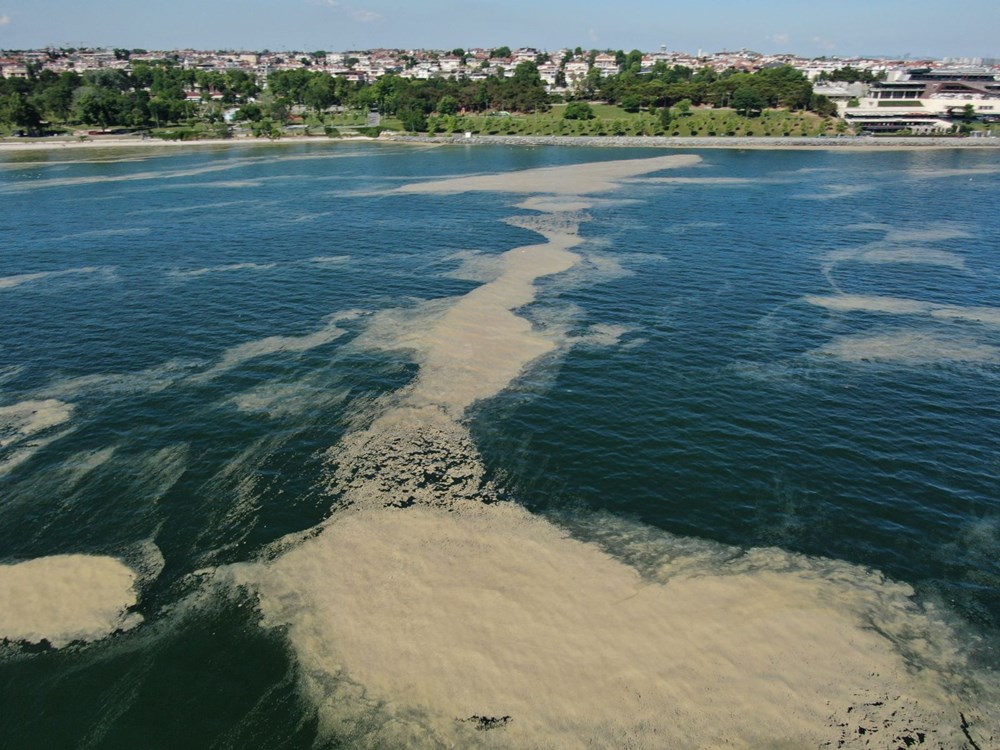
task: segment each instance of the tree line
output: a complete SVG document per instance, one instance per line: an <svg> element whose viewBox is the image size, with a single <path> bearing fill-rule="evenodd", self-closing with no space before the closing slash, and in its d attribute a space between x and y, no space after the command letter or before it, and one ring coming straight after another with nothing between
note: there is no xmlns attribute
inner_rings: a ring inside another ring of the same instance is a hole
<svg viewBox="0 0 1000 750"><path fill-rule="evenodd" d="M268 127L285 125L296 106L320 114L334 107L381 113L399 119L407 130L426 131L428 116L495 111L522 112L546 111L557 98L548 94L535 62L520 62L509 76L497 69L486 79L449 78L413 79L390 73L371 83L360 83L306 67L272 72L263 89L252 74L239 68L222 72L185 69L170 60L134 63L131 70L101 69L79 73L29 69L28 77L0 79L0 123L34 135L56 125L96 125L105 129L119 127L138 129L204 122L224 130L223 109L237 108L234 119ZM815 95L807 78L790 66L766 68L754 73L691 68L659 62L649 72L641 73L641 52L619 53L622 72L606 76L594 67L566 97L571 101L601 100L633 111L657 109L669 116L671 107L706 104L734 109L751 117L766 107L810 109L824 115L836 114L835 106L824 97Z"/></svg>
<svg viewBox="0 0 1000 750"><path fill-rule="evenodd" d="M592 68L581 87L581 96L620 105L627 111L670 108L682 102L697 106L707 104L717 107L731 107L744 116L754 116L766 108L784 108L792 110L810 110L825 116L836 115L836 105L826 97L815 94L811 83L805 75L790 65L767 67L753 73L728 70L720 72L708 67L697 70L681 65L670 66L663 62L656 63L648 73L640 73L634 59L639 51L634 51L626 57L623 71L616 75L605 76L595 75Z"/></svg>
<svg viewBox="0 0 1000 750"><path fill-rule="evenodd" d="M80 74L71 71L58 74L50 70L29 70L28 77L0 79L0 122L33 134L41 131L44 124L83 124L110 127L145 128L173 124L200 118L210 122L221 118L222 106L249 100L259 94L260 89L254 76L242 69L223 72L186 70L166 60L162 63L136 63L129 72L117 69L97 69ZM188 91L202 90L204 102L189 100ZM212 91L220 95L220 101L209 107Z"/></svg>

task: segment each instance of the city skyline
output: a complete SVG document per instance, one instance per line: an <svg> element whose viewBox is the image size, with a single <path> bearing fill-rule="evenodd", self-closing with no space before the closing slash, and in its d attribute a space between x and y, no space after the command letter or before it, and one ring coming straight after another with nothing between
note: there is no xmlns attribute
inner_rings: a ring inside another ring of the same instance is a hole
<svg viewBox="0 0 1000 750"><path fill-rule="evenodd" d="M786 0L771 3L766 11L744 0L722 0L710 6L678 9L641 0L628 6L629 13L607 3L552 0L543 7L522 1L437 0L405 5L387 0L292 0L277 3L179 0L169 6L110 0L95 6L59 0L0 0L0 49L25 49L49 46L98 46L156 49L339 50L385 48L451 49L457 47L531 46L551 50L567 47L655 50L661 47L685 52L751 49L768 54L788 52L806 56L855 56L1000 58L1000 44L994 31L1000 27L1000 4L976 0L964 4L961 15L949 15L947 24L928 23L936 8L928 0L864 2L845 0L834 8L796 4Z"/></svg>

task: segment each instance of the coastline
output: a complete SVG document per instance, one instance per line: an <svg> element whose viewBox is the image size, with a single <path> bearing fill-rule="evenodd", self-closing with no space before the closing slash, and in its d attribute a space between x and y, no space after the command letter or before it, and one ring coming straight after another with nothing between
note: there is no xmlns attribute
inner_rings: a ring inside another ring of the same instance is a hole
<svg viewBox="0 0 1000 750"><path fill-rule="evenodd" d="M410 135L383 133L380 137L356 136L333 138L321 136L292 136L273 140L248 137L186 141L169 141L137 137L99 136L84 141L78 140L44 138L32 139L0 139L0 154L71 149L119 148L176 149L222 146L260 146L309 143L335 144L339 142L380 142L449 145L495 145L694 149L820 150L853 150L864 151L887 150L974 149L1000 148L1000 137L964 138L907 136L888 138L864 136L818 137L766 137L732 136L698 137L641 136L475 135Z"/></svg>
<svg viewBox="0 0 1000 750"><path fill-rule="evenodd" d="M381 141L477 145L494 144L540 146L545 145L560 145L582 147L640 147L682 149L744 149L777 150L793 149L806 150L915 150L961 148L1000 148L1000 138L964 138L904 136L891 139L865 136L819 137L687 136L539 136L473 135L469 137L458 134L452 136L382 135Z"/></svg>

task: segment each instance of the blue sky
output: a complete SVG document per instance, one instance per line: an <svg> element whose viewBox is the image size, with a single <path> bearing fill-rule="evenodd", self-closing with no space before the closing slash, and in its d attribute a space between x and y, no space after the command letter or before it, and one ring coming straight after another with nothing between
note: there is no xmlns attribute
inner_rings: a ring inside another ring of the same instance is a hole
<svg viewBox="0 0 1000 750"><path fill-rule="evenodd" d="M669 49L690 52L748 48L764 52L793 52L809 56L869 54L925 56L1000 57L1000 0L966 0L954 9L931 0L837 0L827 3L780 0L764 3L741 0L705 2L577 0L240 0L96 0L0 0L0 48L14 49L44 46L110 46L166 49L189 47L213 49L338 50L384 47L445 49L480 46L532 46L552 50L565 47L656 50L663 44Z"/></svg>

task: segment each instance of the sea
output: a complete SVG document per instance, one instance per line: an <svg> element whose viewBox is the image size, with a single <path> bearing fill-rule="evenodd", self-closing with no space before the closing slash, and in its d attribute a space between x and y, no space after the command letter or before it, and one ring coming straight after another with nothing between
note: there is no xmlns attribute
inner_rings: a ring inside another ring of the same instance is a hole
<svg viewBox="0 0 1000 750"><path fill-rule="evenodd" d="M0 748L613 747L883 747L1000 748L995 699L1000 686L1000 154L996 149L684 149L328 142L137 149L83 148L0 154Z"/></svg>

